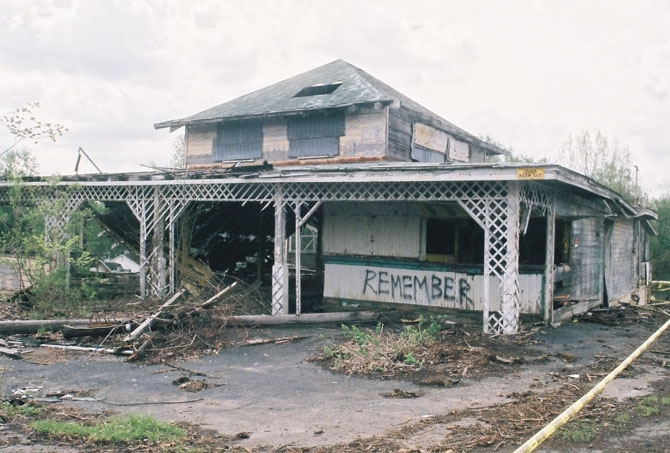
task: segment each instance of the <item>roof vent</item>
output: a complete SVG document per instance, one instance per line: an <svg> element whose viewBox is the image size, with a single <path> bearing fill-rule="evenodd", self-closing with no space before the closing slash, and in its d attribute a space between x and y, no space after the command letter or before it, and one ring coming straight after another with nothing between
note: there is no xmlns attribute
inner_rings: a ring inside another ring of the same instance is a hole
<svg viewBox="0 0 670 453"><path fill-rule="evenodd" d="M315 85L301 89L294 97L306 97L318 95L330 94L334 92L338 88L342 85L342 81L330 84L321 84Z"/></svg>

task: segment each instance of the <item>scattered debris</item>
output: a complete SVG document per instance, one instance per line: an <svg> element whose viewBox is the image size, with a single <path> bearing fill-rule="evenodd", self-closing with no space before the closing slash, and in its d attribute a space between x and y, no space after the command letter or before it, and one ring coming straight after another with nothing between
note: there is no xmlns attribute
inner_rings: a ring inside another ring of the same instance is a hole
<svg viewBox="0 0 670 453"><path fill-rule="evenodd" d="M214 376L204 372L200 371L195 371L179 366L172 364L169 363L164 360L160 362L162 363L162 364L176 370L183 371L188 373L191 375L207 377L211 378L216 379L220 378L220 376Z"/></svg>
<svg viewBox="0 0 670 453"><path fill-rule="evenodd" d="M222 384L213 384L208 382L204 380L194 380L186 376L183 376L172 381L172 385L177 385L179 389L190 392L197 392L204 389L212 388L220 386Z"/></svg>
<svg viewBox="0 0 670 453"><path fill-rule="evenodd" d="M425 392L417 391L410 391L404 390L397 388L390 392L381 393L382 396L386 398L395 398L406 399L417 398L423 396Z"/></svg>
<svg viewBox="0 0 670 453"><path fill-rule="evenodd" d="M575 355L560 351L562 352L557 352L557 356L564 362L571 363L576 361L578 359Z"/></svg>
<svg viewBox="0 0 670 453"><path fill-rule="evenodd" d="M507 364L519 363L523 361L521 358L517 357L512 357L508 358L495 355L494 358L496 361Z"/></svg>
<svg viewBox="0 0 670 453"><path fill-rule="evenodd" d="M12 348L0 347L0 354L2 354L11 358L16 359L21 359L22 357L20 351L17 349Z"/></svg>

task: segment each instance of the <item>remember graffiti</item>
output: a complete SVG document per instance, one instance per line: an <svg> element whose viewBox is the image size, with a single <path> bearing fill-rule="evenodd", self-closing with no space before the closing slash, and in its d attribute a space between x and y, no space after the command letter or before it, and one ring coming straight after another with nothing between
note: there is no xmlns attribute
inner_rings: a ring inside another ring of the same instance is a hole
<svg viewBox="0 0 670 453"><path fill-rule="evenodd" d="M460 278L457 284L455 278L444 275L433 274L427 275L405 274L396 274L386 271L377 271L366 268L364 284L362 291L363 295L371 293L378 295L386 295L399 302L416 303L425 298L427 302L441 300L459 304L460 308L470 309L474 308L474 303L470 296L471 286L465 278Z"/></svg>

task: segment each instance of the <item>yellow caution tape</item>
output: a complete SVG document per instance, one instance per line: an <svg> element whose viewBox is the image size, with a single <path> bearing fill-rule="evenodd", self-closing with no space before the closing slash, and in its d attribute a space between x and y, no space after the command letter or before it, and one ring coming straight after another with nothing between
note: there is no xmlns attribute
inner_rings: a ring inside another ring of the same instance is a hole
<svg viewBox="0 0 670 453"><path fill-rule="evenodd" d="M547 425L517 449L514 453L524 453L531 452L565 423L569 421L571 417L581 410L585 404L592 400L598 394L603 391L607 384L615 378L657 339L670 325L670 319L661 327L616 368L605 377L592 389L559 415Z"/></svg>

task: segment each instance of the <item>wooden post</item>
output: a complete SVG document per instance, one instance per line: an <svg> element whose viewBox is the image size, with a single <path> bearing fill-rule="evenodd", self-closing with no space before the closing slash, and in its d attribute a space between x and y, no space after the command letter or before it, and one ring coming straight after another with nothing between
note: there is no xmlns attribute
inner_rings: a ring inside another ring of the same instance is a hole
<svg viewBox="0 0 670 453"><path fill-rule="evenodd" d="M555 208L552 195L552 201L551 206L547 209L546 218L546 242L545 265L545 277L544 300L543 320L549 324L553 323L553 309L554 287L554 261L555 239Z"/></svg>
<svg viewBox="0 0 670 453"><path fill-rule="evenodd" d="M155 186L153 197L153 208L152 212L153 216L152 226L153 225L151 262L152 276L157 280L152 283L154 295L159 298L165 297L166 283L166 265L163 253L164 237L164 221L162 205L160 197L160 189Z"/></svg>
<svg viewBox="0 0 670 453"><path fill-rule="evenodd" d="M145 298L147 294L146 288L147 280L147 257L146 252L147 230L146 207L146 202L139 197L138 196L137 205L137 212L134 213L138 219L139 223L140 242L139 246L140 272L139 270L140 283L139 281L140 289L140 297Z"/></svg>

